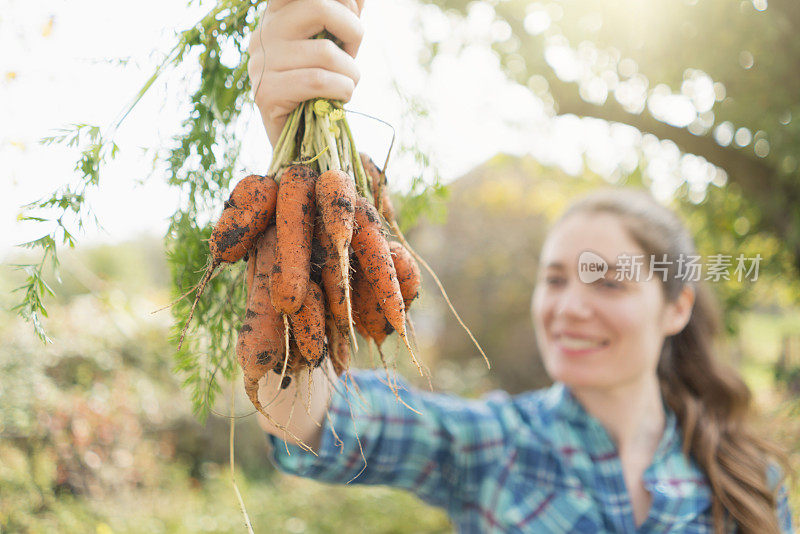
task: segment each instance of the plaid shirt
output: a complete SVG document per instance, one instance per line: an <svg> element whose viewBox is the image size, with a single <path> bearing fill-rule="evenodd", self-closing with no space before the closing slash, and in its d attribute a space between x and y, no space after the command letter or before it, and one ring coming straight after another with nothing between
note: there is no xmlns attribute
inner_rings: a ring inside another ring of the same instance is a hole
<svg viewBox="0 0 800 534"><path fill-rule="evenodd" d="M643 473L643 482L653 499L647 520L637 529L617 449L599 420L589 415L563 383L514 396L496 390L478 401L421 391L398 379L403 400L423 415L417 415L397 401L382 372L358 370L351 373L360 393L337 391L333 397L317 457L291 444L287 456L284 442L270 435L273 462L284 472L331 483L352 483L387 485L410 490L427 503L445 508L460 533L508 532L558 533L565 532L655 532L712 533L710 486L698 465L681 452L681 433L674 413L666 407L666 427L651 464ZM792 533L785 486L781 486L777 511L783 532ZM366 468L356 438L357 433L366 459ZM771 480L777 481L778 471L771 471ZM330 430L332 424L340 441Z"/></svg>

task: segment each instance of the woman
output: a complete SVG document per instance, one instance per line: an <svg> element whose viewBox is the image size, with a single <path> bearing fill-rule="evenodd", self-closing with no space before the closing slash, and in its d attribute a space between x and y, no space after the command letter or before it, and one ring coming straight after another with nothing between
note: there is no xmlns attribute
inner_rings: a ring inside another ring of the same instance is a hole
<svg viewBox="0 0 800 534"><path fill-rule="evenodd" d="M391 485L413 491L425 501L446 508L460 532L730 532L791 532L791 521L779 463L788 471L785 453L753 433L747 423L751 395L739 376L715 362L712 342L719 329L715 313L704 287L680 276L680 259L694 255L693 241L675 215L641 191L613 190L593 194L572 205L550 230L542 250L532 307L537 343L554 386L515 396L496 391L478 401L420 391L401 383L403 398L419 415L400 404L376 371L352 371L359 394L333 390L321 367L312 374L310 406L293 410L296 392L304 399L308 383L299 379L268 408L275 420L288 425L294 434L313 447L317 455L302 451L285 433L260 418L273 446L273 461L284 471L329 482ZM251 45L250 72L262 117L273 145L289 111L302 100L317 96L348 100L359 78L353 60L363 33L358 18L362 4L347 0L272 0ZM639 277L618 276L614 265L627 256L656 257L667 270L649 278L646 267ZM610 266L596 281L582 277L579 264L588 257ZM308 38L326 28L345 43L344 51ZM261 384L262 402L274 398L276 383Z"/></svg>

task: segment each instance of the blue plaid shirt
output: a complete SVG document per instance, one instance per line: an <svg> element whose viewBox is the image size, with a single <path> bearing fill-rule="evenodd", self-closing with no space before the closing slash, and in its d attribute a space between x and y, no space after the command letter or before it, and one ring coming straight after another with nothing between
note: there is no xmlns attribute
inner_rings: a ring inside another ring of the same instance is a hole
<svg viewBox="0 0 800 534"><path fill-rule="evenodd" d="M565 532L650 532L712 533L709 483L697 464L681 452L681 434L674 412L666 409L666 427L652 462L643 475L643 482L653 499L647 520L637 529L616 448L600 421L588 414L566 386L559 382L550 387L514 396L496 390L478 401L421 391L399 380L403 400L423 415L417 415L398 402L387 385L382 371L358 370L351 373L363 399L354 391L334 393L330 408L330 420L325 423L317 457L289 444L289 456L283 441L270 435L273 462L284 472L332 483L354 483L386 485L410 490L427 503L445 508L461 533L508 532L558 533ZM784 533L792 533L786 488L781 485L777 513ZM366 459L366 468L356 438L357 433ZM777 481L778 471L771 471L771 479ZM332 424L339 441L330 430Z"/></svg>

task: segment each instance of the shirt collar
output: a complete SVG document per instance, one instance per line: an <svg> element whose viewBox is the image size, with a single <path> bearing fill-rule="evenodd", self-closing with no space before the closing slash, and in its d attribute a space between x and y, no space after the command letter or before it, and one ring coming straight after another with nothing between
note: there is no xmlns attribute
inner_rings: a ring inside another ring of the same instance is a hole
<svg viewBox="0 0 800 534"><path fill-rule="evenodd" d="M589 413L575 396L569 387L562 382L556 382L551 386L547 401L551 406L558 417L584 428L589 432L597 445L605 452L616 451L617 448L606 429L598 419ZM653 463L659 463L674 445L677 434L677 418L673 410L667 404L661 396L665 417L665 427L653 458Z"/></svg>

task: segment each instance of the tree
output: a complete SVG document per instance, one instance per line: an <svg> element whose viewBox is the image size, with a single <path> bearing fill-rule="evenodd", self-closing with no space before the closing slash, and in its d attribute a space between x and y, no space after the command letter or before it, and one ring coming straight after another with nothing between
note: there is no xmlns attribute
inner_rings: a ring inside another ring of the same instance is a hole
<svg viewBox="0 0 800 534"><path fill-rule="evenodd" d="M800 27L800 5L790 0L760 0L733 2L726 0L655 0L646 2L540 1L515 0L482 2L463 0L422 0L458 17L465 17L474 9L491 10L499 36L491 45L510 79L529 87L552 105L555 113L591 117L632 125L642 132L673 141L684 154L695 154L724 169L751 216L748 233L766 232L783 242L793 256L794 276L800 271L800 176L796 154L800 141L800 102L800 76L797 67L800 45L794 34ZM660 111L667 97L675 101L677 95L692 106L684 119L672 122ZM579 61L579 69L558 68L560 56ZM431 59L441 52L438 43L430 42Z"/></svg>

